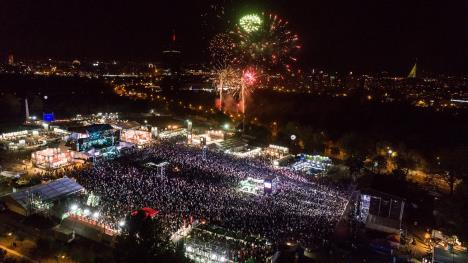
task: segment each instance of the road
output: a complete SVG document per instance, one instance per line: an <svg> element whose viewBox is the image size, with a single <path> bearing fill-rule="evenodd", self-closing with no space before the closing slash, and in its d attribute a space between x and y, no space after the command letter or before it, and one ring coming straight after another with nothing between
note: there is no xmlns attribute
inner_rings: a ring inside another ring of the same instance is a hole
<svg viewBox="0 0 468 263"><path fill-rule="evenodd" d="M0 248L3 249L8 253L18 257L22 259L24 259L30 262L37 263L39 263L40 262L29 257L14 250L8 248L8 247L1 245L0 244Z"/></svg>

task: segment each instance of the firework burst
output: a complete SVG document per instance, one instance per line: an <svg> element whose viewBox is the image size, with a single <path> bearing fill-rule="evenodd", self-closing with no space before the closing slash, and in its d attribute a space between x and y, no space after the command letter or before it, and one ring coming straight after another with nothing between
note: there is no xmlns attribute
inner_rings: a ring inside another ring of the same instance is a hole
<svg viewBox="0 0 468 263"><path fill-rule="evenodd" d="M215 69L220 69L222 70L231 66L235 60L235 48L236 46L232 37L228 34L221 33L214 36L210 41L208 49L211 60L211 64L213 65Z"/></svg>
<svg viewBox="0 0 468 263"><path fill-rule="evenodd" d="M239 26L241 27L243 31L247 32L249 34L255 32L259 30L262 24L262 20L261 17L255 14L250 14L242 17L239 22Z"/></svg>
<svg viewBox="0 0 468 263"><path fill-rule="evenodd" d="M288 22L280 18L276 15L271 14L267 15L263 14L261 15L249 15L241 18L238 26L232 34L234 39L235 46L237 53L235 57L235 61L240 64L249 65L256 65L256 67L261 68L264 74L271 77L278 76L283 76L289 74L294 74L293 66L297 60L296 56L301 48L298 35L289 30Z"/></svg>

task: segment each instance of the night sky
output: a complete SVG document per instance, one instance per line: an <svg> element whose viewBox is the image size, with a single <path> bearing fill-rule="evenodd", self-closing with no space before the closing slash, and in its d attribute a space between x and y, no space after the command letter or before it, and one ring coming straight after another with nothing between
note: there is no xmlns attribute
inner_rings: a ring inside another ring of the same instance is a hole
<svg viewBox="0 0 468 263"><path fill-rule="evenodd" d="M206 57L206 42L212 34L224 27L227 20L235 21L243 14L251 10L273 12L289 20L292 29L300 35L304 47L300 62L309 67L338 71L378 72L384 70L396 73L408 72L416 57L421 69L431 72L468 73L468 1L394 0L317 1L313 0L262 1L258 0L244 1L210 1L198 0L142 1L64 0L60 1L18 0L1 0L0 5L0 54L3 59L8 52L13 52L18 59L51 58L75 59L95 58L143 61L157 60L166 45L173 30L177 31L177 40L183 51L187 62L203 62ZM216 18L221 6L226 6L224 20Z"/></svg>

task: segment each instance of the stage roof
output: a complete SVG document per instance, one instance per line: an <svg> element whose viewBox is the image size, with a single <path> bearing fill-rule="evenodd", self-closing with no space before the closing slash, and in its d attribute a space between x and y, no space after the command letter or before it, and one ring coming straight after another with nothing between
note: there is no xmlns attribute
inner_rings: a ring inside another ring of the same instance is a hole
<svg viewBox="0 0 468 263"><path fill-rule="evenodd" d="M141 124L135 121L131 121L127 122L121 122L114 125L117 126L123 129L136 129L140 127L141 125Z"/></svg>
<svg viewBox="0 0 468 263"><path fill-rule="evenodd" d="M32 194L39 194L44 202L52 202L78 192L84 189L82 186L70 178L65 177L47 183L38 185L24 189L18 192L12 193L8 195L10 197L26 209L28 205L28 191Z"/></svg>
<svg viewBox="0 0 468 263"><path fill-rule="evenodd" d="M394 195L387 193L381 192L374 189L368 188L361 190L361 194L373 196L379 197L385 199L391 199L401 201L405 201L405 198L404 198Z"/></svg>
<svg viewBox="0 0 468 263"><path fill-rule="evenodd" d="M111 125L107 124L92 124L92 125L77 127L71 127L68 129L70 132L83 133L81 134L89 133L100 132L108 130L112 130L113 128Z"/></svg>

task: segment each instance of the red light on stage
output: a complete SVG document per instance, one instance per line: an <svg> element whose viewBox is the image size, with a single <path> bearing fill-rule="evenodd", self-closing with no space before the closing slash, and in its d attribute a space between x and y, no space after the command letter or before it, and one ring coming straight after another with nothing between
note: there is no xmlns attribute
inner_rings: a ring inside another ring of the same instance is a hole
<svg viewBox="0 0 468 263"><path fill-rule="evenodd" d="M137 216L140 211L143 212L146 218L154 218L159 212L160 211L147 207L145 207L138 210L133 211L131 214L133 216Z"/></svg>

